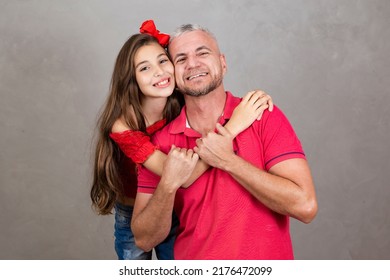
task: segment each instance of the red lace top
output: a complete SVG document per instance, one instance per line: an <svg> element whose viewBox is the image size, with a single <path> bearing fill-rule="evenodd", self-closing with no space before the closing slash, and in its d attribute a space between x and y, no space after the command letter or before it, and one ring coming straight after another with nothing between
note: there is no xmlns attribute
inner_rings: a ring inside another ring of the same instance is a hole
<svg viewBox="0 0 390 280"><path fill-rule="evenodd" d="M123 184L125 197L136 198L137 186L137 170L136 165L141 164L158 148L150 142L150 137L143 132L128 130L120 133L111 133L110 137L119 147L126 156L122 160L120 163L120 177ZM166 121L163 119L148 127L146 132L150 135L154 133L165 125Z"/></svg>
<svg viewBox="0 0 390 280"><path fill-rule="evenodd" d="M150 140L150 135L154 133L165 125L166 121L167 120L163 119L146 128L148 135L143 132L134 130L128 130L118 133L110 133L110 136L115 142L126 156L130 158L134 162L138 164L143 164L146 160L158 147L152 144Z"/></svg>

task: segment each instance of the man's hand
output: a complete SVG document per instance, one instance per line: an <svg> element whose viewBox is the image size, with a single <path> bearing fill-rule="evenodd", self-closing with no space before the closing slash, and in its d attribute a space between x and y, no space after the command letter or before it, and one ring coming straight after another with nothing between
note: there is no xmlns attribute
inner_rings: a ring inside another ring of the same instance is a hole
<svg viewBox="0 0 390 280"><path fill-rule="evenodd" d="M216 126L218 133L210 132L203 137L196 140L197 145L193 150L198 154L200 158L211 166L225 170L225 168L234 155L233 147L232 143L233 139L233 135L225 128L220 124L218 122Z"/></svg>

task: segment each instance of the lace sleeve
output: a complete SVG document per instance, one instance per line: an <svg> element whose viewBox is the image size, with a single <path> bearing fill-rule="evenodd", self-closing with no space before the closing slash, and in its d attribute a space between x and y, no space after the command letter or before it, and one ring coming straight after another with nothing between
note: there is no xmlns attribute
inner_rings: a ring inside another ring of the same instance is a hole
<svg viewBox="0 0 390 280"><path fill-rule="evenodd" d="M111 133L110 136L115 142L126 156L130 158L134 162L138 164L143 164L146 160L158 147L152 144L149 136L142 132L138 131L127 130L119 133Z"/></svg>

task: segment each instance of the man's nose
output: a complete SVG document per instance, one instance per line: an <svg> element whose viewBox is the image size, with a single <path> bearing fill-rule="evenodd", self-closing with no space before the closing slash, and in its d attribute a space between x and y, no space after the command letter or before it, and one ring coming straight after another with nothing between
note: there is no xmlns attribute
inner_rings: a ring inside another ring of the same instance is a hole
<svg viewBox="0 0 390 280"><path fill-rule="evenodd" d="M199 66L200 62L199 64L199 59L194 55L192 56L188 56L187 61L187 68L194 68L198 66Z"/></svg>

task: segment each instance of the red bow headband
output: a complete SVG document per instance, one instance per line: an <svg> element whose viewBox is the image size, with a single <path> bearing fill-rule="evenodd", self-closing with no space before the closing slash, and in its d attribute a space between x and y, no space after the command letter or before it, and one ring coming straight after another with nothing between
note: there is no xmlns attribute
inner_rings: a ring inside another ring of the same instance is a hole
<svg viewBox="0 0 390 280"><path fill-rule="evenodd" d="M143 33L148 34L156 38L161 46L165 48L168 44L170 36L168 34L160 33L160 31L156 29L156 27L153 20L145 20L147 21L143 22L140 28L140 33Z"/></svg>

